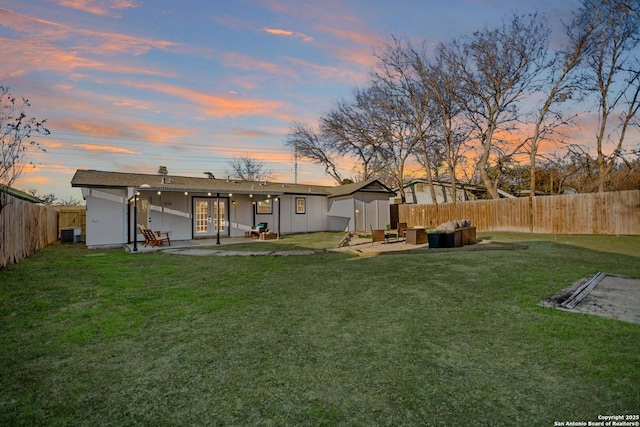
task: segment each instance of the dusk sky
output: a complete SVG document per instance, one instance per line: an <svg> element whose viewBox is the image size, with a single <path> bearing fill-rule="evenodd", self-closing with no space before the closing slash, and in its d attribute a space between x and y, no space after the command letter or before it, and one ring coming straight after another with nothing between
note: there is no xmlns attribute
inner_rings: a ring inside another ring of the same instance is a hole
<svg viewBox="0 0 640 427"><path fill-rule="evenodd" d="M70 180L77 169L156 173L159 165L166 165L170 174L200 176L208 170L218 177L226 177L231 158L248 156L265 163L279 181L294 182L293 154L283 144L292 122L303 121L313 124L341 98L348 98L353 87L366 84L368 72L375 63L374 50L391 35L433 45L496 24L512 14L538 11L546 14L553 25L568 19L578 3L573 0L395 0L305 1L283 0L180 0L0 0L0 83L31 102L30 115L46 119L51 135L37 139L48 152L29 155L38 167L27 172L14 187L81 199L79 189L71 189ZM301 161L297 182L334 185L320 167Z"/></svg>

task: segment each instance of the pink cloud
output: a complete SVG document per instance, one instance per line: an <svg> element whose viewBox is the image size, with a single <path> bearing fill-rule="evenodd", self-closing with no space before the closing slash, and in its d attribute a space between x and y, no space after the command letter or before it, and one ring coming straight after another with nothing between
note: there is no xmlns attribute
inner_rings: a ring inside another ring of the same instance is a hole
<svg viewBox="0 0 640 427"><path fill-rule="evenodd" d="M136 3L130 0L71 0L49 0L62 6L102 16L119 16L113 11L139 7Z"/></svg>
<svg viewBox="0 0 640 427"><path fill-rule="evenodd" d="M261 115L277 117L283 120L291 120L291 116L282 111L288 109L288 105L284 102L259 99L242 98L226 95L215 95L202 92L183 87L172 85L159 83L155 84L143 83L129 83L133 86L150 90L172 96L184 99L199 105L201 111L208 116L217 117L232 117L256 115Z"/></svg>
<svg viewBox="0 0 640 427"><path fill-rule="evenodd" d="M372 34L363 32L358 32L351 30L344 30L330 26L326 25L320 25L318 29L330 34L340 39L349 41L364 45L370 46L374 46L380 44Z"/></svg>
<svg viewBox="0 0 640 427"><path fill-rule="evenodd" d="M125 34L102 32L80 28L76 28L54 22L16 13L7 9L0 8L0 25L13 29L21 33L27 34L37 40L51 44L56 41L71 40L75 43L74 48L69 50L82 52L86 54L102 54L125 53L135 55L141 55L153 49L165 50L178 47L180 45L174 42L154 39Z"/></svg>
<svg viewBox="0 0 640 427"><path fill-rule="evenodd" d="M34 174L30 174L31 169L25 171L27 171L22 178L17 181L22 186L34 184L49 184L53 180L49 177Z"/></svg>
<svg viewBox="0 0 640 427"><path fill-rule="evenodd" d="M58 46L40 38L34 39L23 39L17 40L0 38L0 55L3 59L3 65L0 71L0 77L16 77L35 72L50 71L68 75L73 79L85 78L84 70L96 70L127 74L152 75L168 75L163 71L159 71L125 65L112 62L95 60L79 55L77 51L63 49Z"/></svg>
<svg viewBox="0 0 640 427"><path fill-rule="evenodd" d="M113 146L109 146L89 144L74 144L74 147L80 148L84 150L93 151L102 151L111 153L126 154L138 154L140 153L125 148Z"/></svg>
<svg viewBox="0 0 640 427"><path fill-rule="evenodd" d="M58 40L63 38L67 27L63 25L50 21L20 14L4 8L0 8L0 25L14 30L21 33L36 33L40 36L45 38L48 40Z"/></svg>
<svg viewBox="0 0 640 427"><path fill-rule="evenodd" d="M287 61L303 69L318 78L325 79L335 79L352 84L358 84L363 82L367 77L366 73L347 69L348 68L337 66L327 66L291 57L286 57Z"/></svg>
<svg viewBox="0 0 640 427"><path fill-rule="evenodd" d="M309 36L302 33L281 29L270 28L265 28L262 30L270 34L281 36L299 38L306 42L312 42L313 38Z"/></svg>
<svg viewBox="0 0 640 427"><path fill-rule="evenodd" d="M222 61L225 66L247 71L260 71L275 75L284 76L290 78L296 78L295 72L291 68L282 66L271 62L258 60L248 55L232 52L222 54Z"/></svg>
<svg viewBox="0 0 640 427"><path fill-rule="evenodd" d="M242 137L258 138L271 137L279 135L280 134L275 134L271 132L267 132L258 130L245 129L239 128L232 129L234 133Z"/></svg>
<svg viewBox="0 0 640 427"><path fill-rule="evenodd" d="M76 119L52 119L50 122L50 129L54 135L58 132L65 132L92 137L96 137L112 139L130 139L150 142L163 143L169 142L173 140L187 137L196 133L190 129L171 126L160 125L155 123L139 122L122 119L116 119L112 118L108 121L102 122L95 118L90 120Z"/></svg>

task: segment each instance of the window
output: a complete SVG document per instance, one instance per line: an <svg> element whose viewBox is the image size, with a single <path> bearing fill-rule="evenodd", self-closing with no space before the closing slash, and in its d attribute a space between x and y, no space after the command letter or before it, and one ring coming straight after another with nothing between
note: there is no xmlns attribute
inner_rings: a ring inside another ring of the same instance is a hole
<svg viewBox="0 0 640 427"><path fill-rule="evenodd" d="M265 199L267 200L258 201L256 205L256 213L259 214L272 214L272 203L271 199Z"/></svg>
<svg viewBox="0 0 640 427"><path fill-rule="evenodd" d="M305 214L306 212L306 199L301 197L298 197L294 200L296 200L296 214Z"/></svg>
<svg viewBox="0 0 640 427"><path fill-rule="evenodd" d="M208 232L209 228L209 207L208 200L196 200L195 211L195 229L196 233Z"/></svg>

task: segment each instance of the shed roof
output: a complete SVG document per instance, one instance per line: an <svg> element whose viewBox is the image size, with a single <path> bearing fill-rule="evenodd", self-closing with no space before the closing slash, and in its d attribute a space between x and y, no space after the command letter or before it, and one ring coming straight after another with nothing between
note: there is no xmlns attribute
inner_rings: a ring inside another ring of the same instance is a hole
<svg viewBox="0 0 640 427"><path fill-rule="evenodd" d="M393 191L377 180L373 179L370 180L356 183L346 184L330 188L329 192L331 197L345 196L353 194L357 192L368 192L390 194L396 194Z"/></svg>

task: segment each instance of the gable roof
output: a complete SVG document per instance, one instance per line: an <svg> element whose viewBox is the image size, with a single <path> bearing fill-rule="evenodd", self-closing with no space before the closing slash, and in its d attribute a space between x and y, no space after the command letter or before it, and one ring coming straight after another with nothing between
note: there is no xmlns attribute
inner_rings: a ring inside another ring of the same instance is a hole
<svg viewBox="0 0 640 427"><path fill-rule="evenodd" d="M44 201L37 197L11 187L4 185L0 185L0 192L3 192L20 199L28 201L34 203L43 203Z"/></svg>
<svg viewBox="0 0 640 427"><path fill-rule="evenodd" d="M329 193L329 197L334 197L351 195L357 192L382 193L387 194L395 194L395 192L391 190L379 181L371 178L370 180L357 183L346 184L330 188Z"/></svg>
<svg viewBox="0 0 640 427"><path fill-rule="evenodd" d="M113 172L90 170L77 170L71 182L72 187L101 188L114 188L143 187L151 190L166 191L198 191L234 193L282 195L282 194L321 195L332 197L349 195L359 191L383 193L394 193L377 180L371 180L359 183L348 184L335 187L315 185L223 179L178 176L172 175Z"/></svg>

